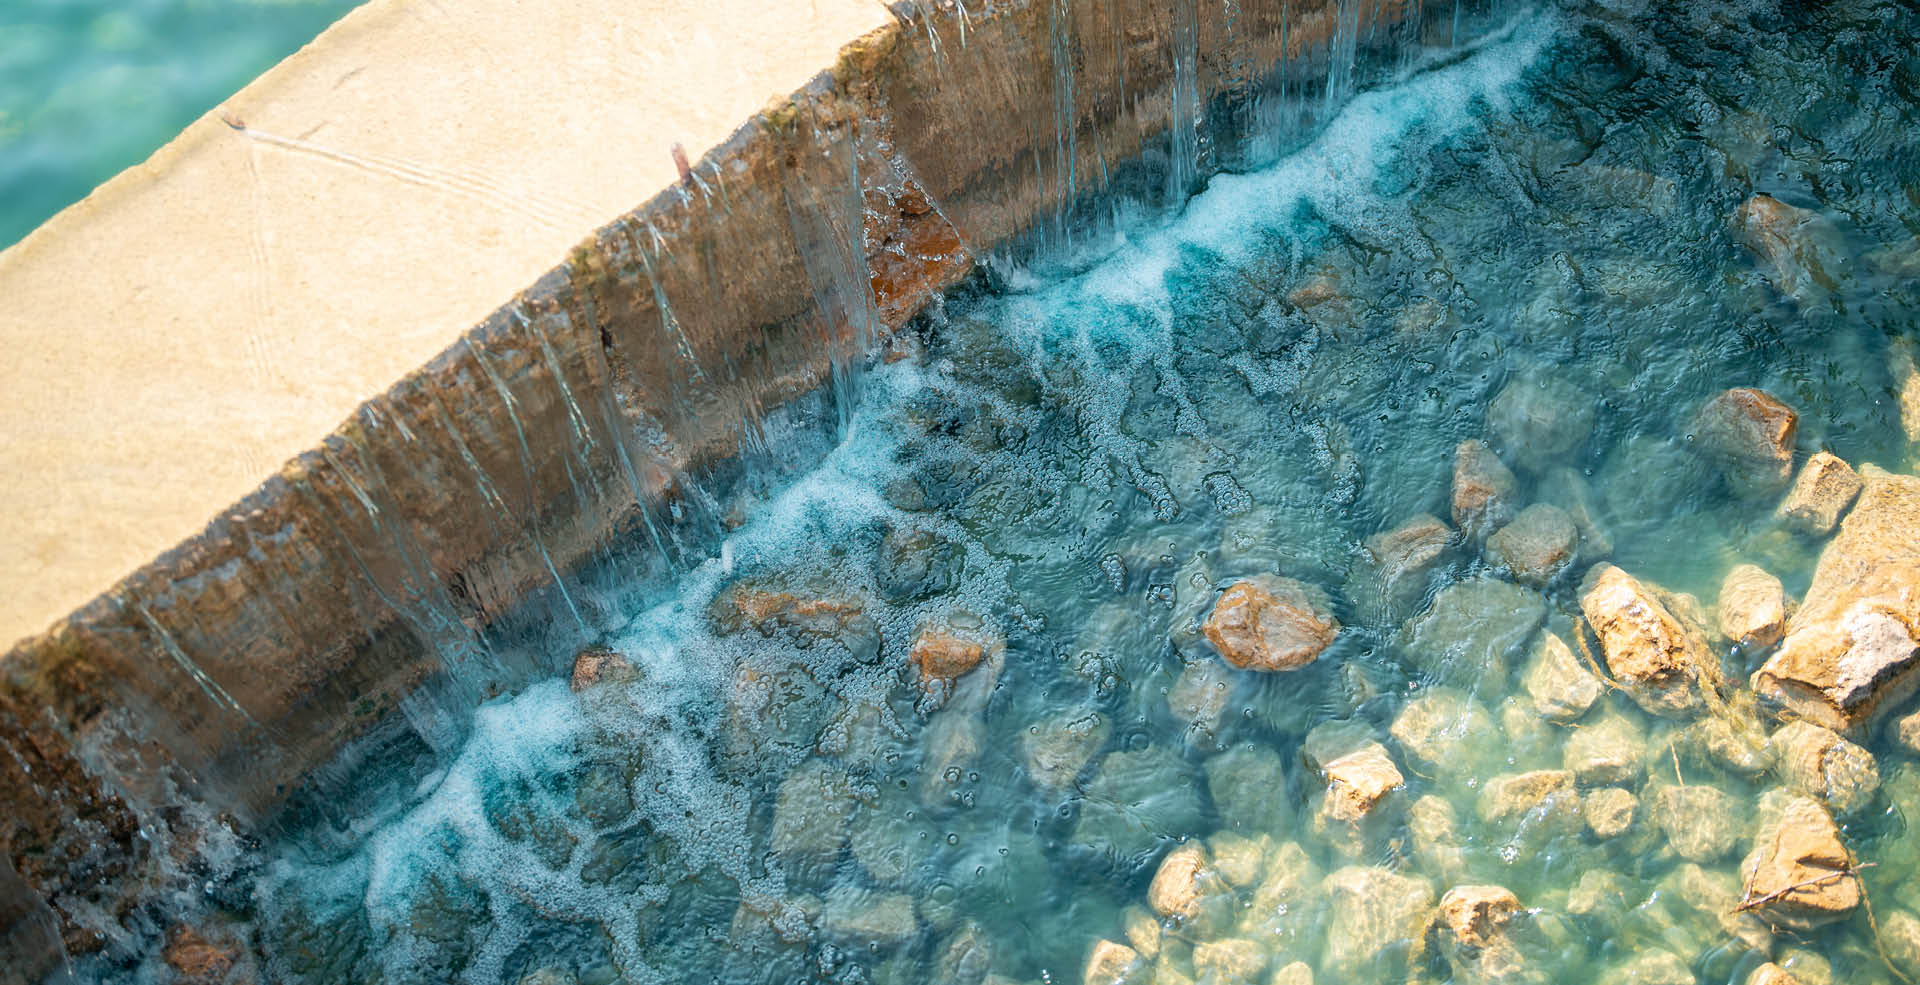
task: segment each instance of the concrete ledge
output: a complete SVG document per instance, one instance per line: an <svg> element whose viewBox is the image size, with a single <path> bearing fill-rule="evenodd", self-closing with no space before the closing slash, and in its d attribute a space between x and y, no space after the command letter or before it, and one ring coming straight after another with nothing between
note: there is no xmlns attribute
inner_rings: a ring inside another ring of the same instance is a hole
<svg viewBox="0 0 1920 985"><path fill-rule="evenodd" d="M579 211L615 216L504 305L472 284L499 284L511 265L448 281L453 302L497 308L448 345L431 334L367 360L374 374L401 358L422 364L193 535L4 657L0 682L0 840L25 882L55 905L70 949L92 948L168 867L135 832L173 831L172 853L193 853L189 826L169 810L186 798L256 826L346 743L402 713L431 731L422 693L457 707L554 670L540 661L593 636L631 592L659 583L717 527L712 489L735 453L765 444L764 417L852 365L994 249L1069 226L1071 211L1124 180L1145 196L1193 182L1233 154L1255 99L1287 79L1311 102L1337 37L1391 47L1419 28L1399 3L1338 8L1242 2L1232 22L1218 5L1155 0L993 3L965 18L949 5L900 6L875 27L847 4L858 39L797 93L766 108L680 174L639 168L659 194L636 210L604 206L604 187ZM417 183L404 182L342 213L343 244L367 243L375 258L314 253L311 272L388 273L371 305L407 305L404 287L416 274L429 294L460 256L375 247L392 227L435 220L415 210ZM61 303L48 274L86 269L90 213L146 207L132 189L110 190L0 258L0 285L36 284L43 313ZM325 36L316 48L366 54L368 72L407 58L424 5L376 2ZM243 93L233 126L205 120L137 178L163 185L237 145L252 159L268 130ZM360 365L365 333L300 322L306 304L337 313L318 288L273 296L269 315L336 348L333 364ZM246 319L260 292L248 277L226 271L191 289L215 293L209 311ZM606 100L593 89L526 94L513 113L594 114ZM470 81L515 51L517 20L502 15L465 63ZM310 50L262 80L294 87L349 84ZM106 300L117 318L162 336L179 325L146 325L146 312L190 310L132 292ZM367 98L409 121L433 116L432 90L398 87ZM439 122L481 142L518 140L509 116ZM192 236L240 236L223 212L182 210L178 227ZM714 66L782 46L764 26L739 47L713 47ZM616 12L577 2L560 16L582 36ZM231 483L222 478L177 501L206 515ZM598 122L595 140L626 141L640 124L616 114ZM150 360L129 353L131 379L190 355L174 350ZM158 408L187 395L163 388L147 398ZM301 243L274 240L275 256L301 255ZM578 190L548 174L529 187Z"/></svg>

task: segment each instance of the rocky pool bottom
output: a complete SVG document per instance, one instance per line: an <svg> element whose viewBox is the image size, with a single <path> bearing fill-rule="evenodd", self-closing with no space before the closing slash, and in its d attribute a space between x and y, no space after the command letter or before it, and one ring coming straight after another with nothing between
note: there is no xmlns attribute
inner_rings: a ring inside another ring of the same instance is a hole
<svg viewBox="0 0 1920 985"><path fill-rule="evenodd" d="M173 931L160 974L190 981L592 983L663 981L1145 985L1409 982L1892 985L1920 975L1920 713L1911 696L1920 662L1920 375L1913 366L1920 299L1920 56L1888 39L1920 36L1912 4L1559 4L1486 45L1357 98L1313 144L1265 172L1218 177L1176 217L1129 228L1079 269L955 297L867 377L850 436L812 473L724 505L739 525L669 599L576 658L573 675L480 707L469 739L419 771L373 762L295 836L248 852L205 883L208 917Z"/></svg>

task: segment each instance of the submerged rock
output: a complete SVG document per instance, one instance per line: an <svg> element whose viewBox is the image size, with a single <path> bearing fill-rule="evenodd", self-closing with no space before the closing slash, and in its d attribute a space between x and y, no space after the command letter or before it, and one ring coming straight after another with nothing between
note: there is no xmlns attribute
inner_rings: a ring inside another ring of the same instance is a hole
<svg viewBox="0 0 1920 985"><path fill-rule="evenodd" d="M1550 827L1572 831L1582 823L1579 814L1579 798L1575 788L1575 776L1568 770L1537 770L1493 777L1485 783L1477 803L1477 814L1484 823L1509 823L1523 819L1549 822Z"/></svg>
<svg viewBox="0 0 1920 985"><path fill-rule="evenodd" d="M1743 985L1802 985L1799 981L1778 964L1769 962L1756 967L1747 977Z"/></svg>
<svg viewBox="0 0 1920 985"><path fill-rule="evenodd" d="M1236 932L1240 936L1269 941L1281 954L1303 947L1318 947L1320 928L1319 921L1326 898L1321 895L1322 871L1296 841L1282 843L1268 853L1263 872L1243 913Z"/></svg>
<svg viewBox="0 0 1920 985"><path fill-rule="evenodd" d="M1418 668L1433 679L1461 686L1472 686L1485 681L1502 680L1507 675L1508 659L1522 648L1546 617L1546 600L1536 591L1495 579L1483 578L1453 583L1437 593L1429 608L1402 628L1401 645Z"/></svg>
<svg viewBox="0 0 1920 985"><path fill-rule="evenodd" d="M1471 769L1479 751L1496 735L1496 727L1490 714L1466 693L1446 687L1428 687L1418 691L1401 710L1390 727L1390 734L1410 761L1419 769L1431 773L1439 772L1454 773Z"/></svg>
<svg viewBox="0 0 1920 985"><path fill-rule="evenodd" d="M1321 765L1321 770L1328 783L1327 802L1329 814L1334 820L1353 822L1365 817L1390 793L1404 784L1404 778L1384 748L1376 742L1364 746Z"/></svg>
<svg viewBox="0 0 1920 985"><path fill-rule="evenodd" d="M1860 889L1851 871L1851 860L1831 816L1816 800L1799 796L1788 803L1778 818L1759 835L1753 851L1740 866L1747 879L1742 906L1775 927L1802 931L1846 917L1861 901Z"/></svg>
<svg viewBox="0 0 1920 985"><path fill-rule="evenodd" d="M1149 967L1138 952L1127 946L1105 939L1096 942L1089 957L1083 980L1084 985L1130 985L1137 982L1143 983L1151 977L1147 973Z"/></svg>
<svg viewBox="0 0 1920 985"><path fill-rule="evenodd" d="M1505 385L1487 406L1488 429L1509 456L1526 468L1538 471L1564 457L1583 443L1591 432L1594 420L1594 401L1592 396L1557 376L1536 379L1516 378Z"/></svg>
<svg viewBox="0 0 1920 985"><path fill-rule="evenodd" d="M1549 971L1532 965L1510 931L1517 917L1524 912L1518 897L1502 886L1468 885L1451 888L1441 898L1433 934L1438 940L1438 950L1452 969L1455 980L1476 985L1517 985L1547 982Z"/></svg>
<svg viewBox="0 0 1920 985"><path fill-rule="evenodd" d="M1792 486L1778 508L1778 514L1787 525L1809 535L1824 536L1832 532L1842 516L1858 497L1863 484L1859 476L1849 464L1825 450L1812 455L1801 469Z"/></svg>
<svg viewBox="0 0 1920 985"><path fill-rule="evenodd" d="M1283 794L1287 785L1286 763L1277 751L1261 746L1239 746L1207 760L1204 767L1208 790L1223 827L1254 832L1285 831L1292 809Z"/></svg>
<svg viewBox="0 0 1920 985"><path fill-rule="evenodd" d="M1741 204L1733 216L1734 233L1762 262L1765 271L1781 294L1803 300L1818 291L1834 291L1846 255L1839 232L1829 221L1814 211L1791 206L1765 194L1756 194Z"/></svg>
<svg viewBox="0 0 1920 985"><path fill-rule="evenodd" d="M903 946L917 935L918 927L913 898L905 894L881 894L850 886L841 886L827 893L820 917L821 930L837 937L864 945L886 948Z"/></svg>
<svg viewBox="0 0 1920 985"><path fill-rule="evenodd" d="M1031 727L1023 737L1023 750L1029 779L1046 794L1058 796L1070 790L1079 774L1104 743L1111 730L1109 721L1097 711L1088 710L1076 713L1070 712Z"/></svg>
<svg viewBox="0 0 1920 985"><path fill-rule="evenodd" d="M1543 501L1554 503L1564 510L1574 524L1579 535L1581 558L1591 560L1609 557L1613 551L1613 541L1605 523L1600 519L1600 511L1591 485L1578 469L1562 467L1548 472L1538 486L1538 497Z"/></svg>
<svg viewBox="0 0 1920 985"><path fill-rule="evenodd" d="M921 627L910 649L909 659L923 684L929 684L937 680L952 681L970 672L982 662L990 647L1000 645L998 640L975 638L978 634L963 634L948 627L929 624Z"/></svg>
<svg viewBox="0 0 1920 985"><path fill-rule="evenodd" d="M1422 869L1450 882L1463 877L1466 869L1465 856L1453 807L1450 801L1438 795L1428 794L1415 801L1409 809L1407 827L1414 858Z"/></svg>
<svg viewBox="0 0 1920 985"><path fill-rule="evenodd" d="M1364 543L1368 564L1355 574L1397 620L1417 602L1426 584L1428 576L1444 557L1454 542L1454 531L1438 518L1424 513L1415 515L1399 527L1370 536Z"/></svg>
<svg viewBox="0 0 1920 985"><path fill-rule="evenodd" d="M1488 541L1489 553L1512 571L1516 581L1539 588L1554 580L1572 563L1578 543L1578 533L1569 515L1557 507L1545 504L1534 504L1519 512L1513 521L1492 534Z"/></svg>
<svg viewBox="0 0 1920 985"><path fill-rule="evenodd" d="M627 657L609 648L603 647L588 647L576 656L570 676L570 689L578 694L601 684L630 682L638 677L638 671Z"/></svg>
<svg viewBox="0 0 1920 985"><path fill-rule="evenodd" d="M1144 861L1159 845L1198 830L1202 821L1202 808L1197 789L1179 758L1151 745L1143 749L1118 751L1106 755L1085 787L1071 841L1108 858L1125 868Z"/></svg>
<svg viewBox="0 0 1920 985"><path fill-rule="evenodd" d="M1201 981L1222 982L1254 982L1257 975L1267 967L1268 955L1264 947L1253 940L1229 938L1207 941L1194 947L1193 966Z"/></svg>
<svg viewBox="0 0 1920 985"><path fill-rule="evenodd" d="M1202 626L1207 639L1228 663L1238 668L1265 671L1292 671L1310 663L1334 641L1341 628L1322 593L1297 580L1262 574L1232 584L1218 600Z"/></svg>
<svg viewBox="0 0 1920 985"><path fill-rule="evenodd" d="M771 841L772 850L788 864L791 876L797 870L819 875L830 868L847 842L849 824L856 804L844 774L834 768L815 762L802 765L781 783L776 794Z"/></svg>
<svg viewBox="0 0 1920 985"><path fill-rule="evenodd" d="M1605 785L1631 783L1639 778L1646 755L1646 735L1639 723L1627 715L1610 712L1570 731L1564 751L1564 765L1583 785Z"/></svg>
<svg viewBox="0 0 1920 985"><path fill-rule="evenodd" d="M1571 722L1585 715L1604 692L1604 684L1573 652L1560 635L1550 630L1544 630L1536 636L1528 663L1522 673L1521 681L1535 708L1541 716L1554 721Z"/></svg>
<svg viewBox="0 0 1920 985"><path fill-rule="evenodd" d="M1428 881L1380 867L1351 866L1329 874L1322 888L1329 898L1330 912L1321 968L1333 981L1390 980L1405 972L1410 951L1422 937L1434 899L1434 890Z"/></svg>
<svg viewBox="0 0 1920 985"><path fill-rule="evenodd" d="M1871 752L1827 729L1806 722L1794 721L1776 731L1769 742L1774 751L1776 768L1782 780L1797 791L1819 798L1834 811L1842 814L1851 813L1870 804L1881 783L1877 764Z"/></svg>
<svg viewBox="0 0 1920 985"><path fill-rule="evenodd" d="M1679 718L1697 711L1703 702L1696 688L1697 675L1712 659L1703 642L1687 630L1647 588L1618 567L1605 563L1590 570L1582 586L1581 608L1602 646L1608 670L1628 696L1653 714Z"/></svg>
<svg viewBox="0 0 1920 985"><path fill-rule="evenodd" d="M1482 541L1495 530L1511 522L1518 509L1518 485L1516 477L1484 442L1468 439L1456 447L1452 489L1452 518L1456 526L1473 541Z"/></svg>
<svg viewBox="0 0 1920 985"><path fill-rule="evenodd" d="M1894 475L1866 465L1862 470L1863 488L1857 503L1842 523L1839 534L1824 548L1804 602L1791 618L1779 650L1752 676L1753 689L1796 716L1845 733L1862 729L1883 709L1897 705L1920 685L1920 573L1920 478Z"/></svg>
<svg viewBox="0 0 1920 985"><path fill-rule="evenodd" d="M1210 743L1219 735L1222 718L1226 714L1238 677L1232 669L1215 660L1202 659L1186 666L1167 693L1168 709L1173 719L1182 725L1188 740Z"/></svg>
<svg viewBox="0 0 1920 985"><path fill-rule="evenodd" d="M1735 387L1710 400L1693 419L1695 447L1717 467L1735 495L1745 498L1776 494L1786 487L1792 474L1793 450L1797 427L1797 413L1763 390Z"/></svg>
<svg viewBox="0 0 1920 985"><path fill-rule="evenodd" d="M892 527L884 536L876 553L874 571L875 584L883 596L894 602L914 602L949 593L959 584L965 565L965 550L963 546L933 532L911 527Z"/></svg>
<svg viewBox="0 0 1920 985"><path fill-rule="evenodd" d="M1716 862L1733 851L1740 836L1740 823L1746 812L1746 807L1718 787L1703 785L1664 786L1652 793L1649 803L1650 817L1664 835L1676 854L1687 860L1704 863Z"/></svg>
<svg viewBox="0 0 1920 985"><path fill-rule="evenodd" d="M1630 829L1638 813L1639 800L1632 792L1618 787L1608 787L1588 792L1582 799L1582 813L1588 829L1597 839L1606 840L1618 837Z"/></svg>
<svg viewBox="0 0 1920 985"><path fill-rule="evenodd" d="M841 594L832 590L788 590L755 581L735 583L717 595L708 612L716 630L724 636L751 627L767 637L781 632L803 645L826 639L836 640L858 659L869 660L877 655L880 643L878 628L865 610L865 601L858 597Z"/></svg>
<svg viewBox="0 0 1920 985"><path fill-rule="evenodd" d="M1667 950L1649 950L1639 952L1600 978L1612 985L1695 985L1696 979L1685 961Z"/></svg>
<svg viewBox="0 0 1920 985"><path fill-rule="evenodd" d="M1314 974L1311 966L1302 961L1296 961L1277 970L1274 974L1268 985L1314 985Z"/></svg>
<svg viewBox="0 0 1920 985"><path fill-rule="evenodd" d="M1162 917L1189 919L1196 915L1203 898L1226 891L1225 883L1211 870L1205 848L1199 842L1190 842L1177 847L1164 857L1149 887L1147 897L1149 906Z"/></svg>
<svg viewBox="0 0 1920 985"><path fill-rule="evenodd" d="M1731 569L1721 584L1718 602L1718 623L1721 634L1736 644L1752 649L1765 649L1779 642L1784 632L1786 603L1783 587L1780 580L1754 564L1740 564Z"/></svg>

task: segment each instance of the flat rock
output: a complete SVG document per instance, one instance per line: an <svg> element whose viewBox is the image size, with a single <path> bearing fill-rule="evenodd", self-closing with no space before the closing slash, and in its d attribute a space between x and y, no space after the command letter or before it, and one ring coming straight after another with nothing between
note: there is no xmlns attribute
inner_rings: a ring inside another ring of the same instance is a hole
<svg viewBox="0 0 1920 985"><path fill-rule="evenodd" d="M1790 800L1776 820L1764 829L1740 869L1747 877L1743 900L1750 910L1775 927L1802 931L1847 917L1861 902L1861 893L1856 881L1850 874L1851 862L1832 817L1818 801L1803 796Z"/></svg>
<svg viewBox="0 0 1920 985"><path fill-rule="evenodd" d="M1434 891L1429 881L1376 866L1349 866L1328 875L1321 889L1329 899L1330 911L1321 968L1333 981L1393 980L1405 971L1408 953L1423 934L1434 900Z"/></svg>
<svg viewBox="0 0 1920 985"><path fill-rule="evenodd" d="M1268 957L1267 950L1254 940L1226 938L1204 942L1195 947L1193 954L1194 970L1201 980L1223 982L1254 982L1257 975L1266 968Z"/></svg>
<svg viewBox="0 0 1920 985"><path fill-rule="evenodd" d="M1223 718L1233 697L1239 676L1235 670L1216 660L1200 659L1186 666L1167 693L1168 710L1175 721L1181 724L1190 741L1210 742L1218 736Z"/></svg>
<svg viewBox="0 0 1920 985"><path fill-rule="evenodd" d="M1234 748L1208 759L1204 766L1208 790L1222 824L1225 828L1257 832L1286 830L1292 810L1286 798L1276 794L1287 786L1287 765L1279 753L1267 747L1246 745Z"/></svg>
<svg viewBox="0 0 1920 985"><path fill-rule="evenodd" d="M1181 760L1170 752L1151 746L1142 749L1111 752L1102 759L1083 786L1084 794L1070 841L1125 866L1137 865L1150 857L1158 847L1197 830L1203 820L1202 807L1197 787Z"/></svg>
<svg viewBox="0 0 1920 985"><path fill-rule="evenodd" d="M1691 861L1706 863L1718 861L1733 851L1739 839L1741 821L1748 812L1748 807L1717 787L1697 784L1684 786L1666 786L1655 791L1650 798L1649 811L1651 819L1663 834L1677 855Z"/></svg>
<svg viewBox="0 0 1920 985"><path fill-rule="evenodd" d="M1518 482L1513 473L1483 441L1469 440L1460 443L1456 448L1452 490L1452 518L1456 526L1473 541L1482 541L1495 530L1510 523L1518 510Z"/></svg>
<svg viewBox="0 0 1920 985"><path fill-rule="evenodd" d="M1262 573L1234 583L1219 598L1203 624L1203 634L1228 663L1238 668L1262 671L1291 671L1311 663L1335 638L1341 629L1323 593L1297 580Z"/></svg>
<svg viewBox="0 0 1920 985"><path fill-rule="evenodd" d="M1819 213L1789 205L1765 194L1756 194L1741 204L1733 216L1735 236L1759 258L1768 277L1781 294L1800 300L1835 289L1835 276L1843 273L1845 250L1838 230Z"/></svg>
<svg viewBox="0 0 1920 985"><path fill-rule="evenodd" d="M1747 977L1743 985L1802 985L1799 981L1778 964L1769 962L1756 967Z"/></svg>
<svg viewBox="0 0 1920 985"><path fill-rule="evenodd" d="M1638 813L1639 799L1630 791L1616 787L1608 787L1587 792L1582 799L1582 814L1588 829L1597 839L1606 840L1620 836L1630 829Z"/></svg>
<svg viewBox="0 0 1920 985"><path fill-rule="evenodd" d="M1751 679L1754 690L1796 716L1848 734L1864 729L1881 709L1893 707L1920 687L1920 682L1920 570L1920 478L1896 475L1866 465L1862 470L1863 487L1856 504L1822 552L1804 602L1788 621L1785 640Z"/></svg>
<svg viewBox="0 0 1920 985"><path fill-rule="evenodd" d="M1522 673L1521 682L1541 717L1560 722L1572 722L1584 716L1604 692L1604 683L1579 659L1561 636L1550 630L1544 630L1535 637L1529 660Z"/></svg>
<svg viewBox="0 0 1920 985"><path fill-rule="evenodd" d="M1439 591L1426 611L1403 626L1400 636L1401 647L1419 670L1437 681L1468 687L1506 677L1510 659L1521 651L1547 616L1546 600L1536 591L1496 579L1482 578L1457 582Z"/></svg>
<svg viewBox="0 0 1920 985"><path fill-rule="evenodd" d="M1720 633L1733 642L1749 649L1765 649L1778 643L1784 634L1786 615L1786 599L1781 581L1755 564L1738 564L1723 578L1718 601L1718 622Z"/></svg>
<svg viewBox="0 0 1920 985"><path fill-rule="evenodd" d="M1601 563L1589 572L1582 586L1581 608L1602 646L1608 670L1629 697L1653 714L1677 718L1697 712L1703 703L1695 685L1699 671L1713 660L1702 639L1687 630L1648 588L1614 565Z"/></svg>
<svg viewBox="0 0 1920 985"><path fill-rule="evenodd" d="M1437 517L1423 513L1415 515L1396 528L1373 535L1364 542L1367 564L1356 570L1356 577L1372 581L1366 586L1398 619L1417 602L1424 589L1429 575L1445 557L1455 541L1455 532Z"/></svg>
<svg viewBox="0 0 1920 985"><path fill-rule="evenodd" d="M1496 738L1497 732L1493 719L1483 707L1464 692L1446 687L1428 687L1420 690L1405 704L1390 726L1390 734L1407 757L1418 769L1427 773L1443 772L1452 773L1468 768L1477 757L1473 752Z"/></svg>
<svg viewBox="0 0 1920 985"><path fill-rule="evenodd" d="M1770 394L1754 388L1732 388L1704 404L1693 420L1694 447L1711 463L1716 466L1736 496L1748 499L1781 493L1792 477L1793 451L1797 428L1797 413Z"/></svg>
<svg viewBox="0 0 1920 985"><path fill-rule="evenodd" d="M1558 507L1546 504L1534 504L1520 511L1512 522L1493 533L1487 541L1490 555L1506 566L1520 583L1540 587L1554 580L1572 563L1578 544L1578 532L1570 516Z"/></svg>
<svg viewBox="0 0 1920 985"><path fill-rule="evenodd" d="M1314 985L1315 978L1312 967L1303 961L1296 961L1277 969L1267 985Z"/></svg>
<svg viewBox="0 0 1920 985"><path fill-rule="evenodd" d="M1568 382L1556 377L1527 378L1521 377L1508 382L1489 403L1487 414L1489 431L1502 448L1523 467L1538 471L1564 458L1587 440L1594 423L1594 397Z"/></svg>
<svg viewBox="0 0 1920 985"><path fill-rule="evenodd" d="M1404 778L1383 746L1377 743L1371 743L1323 764L1320 769L1327 782L1327 806L1333 820L1353 822L1365 817L1390 793L1404 784Z"/></svg>
<svg viewBox="0 0 1920 985"><path fill-rule="evenodd" d="M1795 721L1786 724L1774 733L1769 742L1774 751L1775 768L1782 780L1797 791L1819 798L1833 811L1844 814L1856 811L1871 803L1880 785L1878 766L1871 752L1830 730L1807 722Z"/></svg>
<svg viewBox="0 0 1920 985"><path fill-rule="evenodd" d="M1608 713L1571 730L1564 751L1563 765L1584 785L1606 785L1631 783L1639 778L1646 755L1646 738L1644 730L1638 722L1624 714Z"/></svg>
<svg viewBox="0 0 1920 985"><path fill-rule="evenodd" d="M1790 527L1811 536L1824 536L1832 532L1845 512L1857 499L1864 483L1849 464L1825 450L1812 455L1801 469L1777 510L1778 516Z"/></svg>
<svg viewBox="0 0 1920 985"><path fill-rule="evenodd" d="M1696 979L1685 961L1667 950L1640 951L1599 979L1612 985L1695 985Z"/></svg>

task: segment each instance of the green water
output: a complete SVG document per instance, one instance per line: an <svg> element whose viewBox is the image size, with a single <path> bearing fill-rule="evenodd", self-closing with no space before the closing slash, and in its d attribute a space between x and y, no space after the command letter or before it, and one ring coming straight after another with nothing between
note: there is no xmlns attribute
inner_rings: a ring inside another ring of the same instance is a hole
<svg viewBox="0 0 1920 985"><path fill-rule="evenodd" d="M188 124L315 36L360 0L12 0L0 5L0 249L13 244L59 210L80 199L114 174L143 160Z"/></svg>
<svg viewBox="0 0 1920 985"><path fill-rule="evenodd" d="M787 491L735 508L751 519L678 592L606 640L633 669L578 695L556 681L482 707L466 746L402 797L335 806L331 823L262 850L208 890L225 931L245 940L275 981L1081 983L1103 942L1134 948L1126 982L1375 982L1736 983L1770 959L1808 985L1895 983L1864 910L1815 931L1775 933L1740 913L1741 863L1784 784L1763 747L1719 740L1694 718L1658 719L1611 690L1582 713L1545 717L1528 682L1546 632L1576 642L1580 575L1602 557L1711 611L1726 571L1751 561L1804 593L1822 542L1780 528L1770 498L1740 499L1694 449L1693 415L1727 387L1764 387L1800 414L1796 459L1825 448L1853 463L1913 470L1895 399L1894 345L1913 338L1920 305L1920 53L1920 7L1858 0L1806 8L1704 2L1651 7L1567 5L1528 18L1484 50L1358 98L1315 144L1264 173L1220 177L1176 219L1139 228L1074 276L1005 278L917 328L920 355L872 372L849 440ZM1403 592L1383 587L1362 545L1422 513L1448 519L1456 445L1484 437L1518 474L1517 497L1591 515L1572 566L1536 591L1464 537ZM1894 965L1920 961L1920 850L1905 828L1920 788L1909 754L1875 739L1877 782L1839 812ZM1344 627L1312 664L1286 673L1239 672L1223 663L1198 626L1226 585L1262 574L1306 583ZM1425 942L1433 898L1465 883L1504 886L1525 909L1505 931L1513 964L1494 969ZM1329 815L1319 744L1375 741L1404 781L1356 824ZM1755 255L1731 219L1756 192L1812 212L1795 268ZM921 685L911 651L927 625L983 644L983 660L951 684ZM1210 859L1192 909L1164 920L1145 908L1163 860L1198 844ZM1505 776L1579 765L1578 792L1504 811ZM1718 643L1735 722L1763 733L1774 723L1739 698L1756 655ZM1565 440L1517 440L1499 408L1528 399ZM1593 818L1626 797L1639 805L1620 832Z"/></svg>

